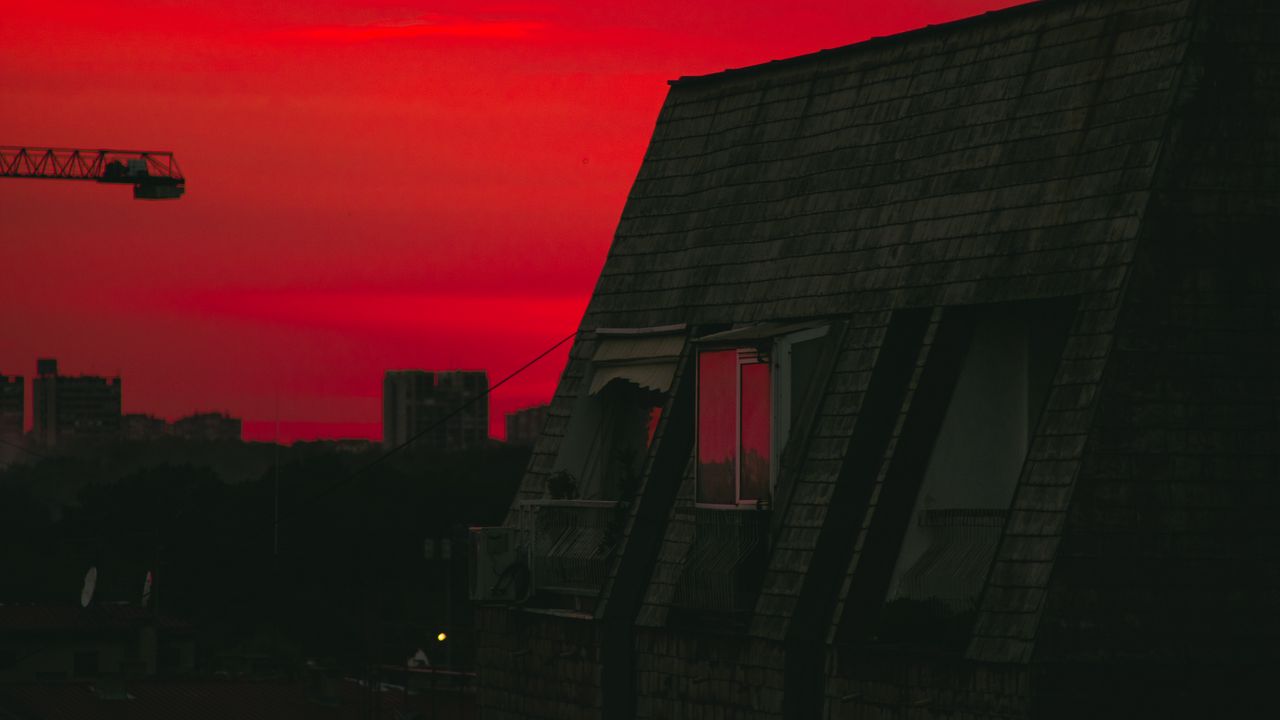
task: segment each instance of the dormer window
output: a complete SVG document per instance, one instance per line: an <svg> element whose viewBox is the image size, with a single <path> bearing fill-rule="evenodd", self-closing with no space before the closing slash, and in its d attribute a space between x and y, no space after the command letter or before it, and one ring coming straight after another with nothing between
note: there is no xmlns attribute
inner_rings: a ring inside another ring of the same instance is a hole
<svg viewBox="0 0 1280 720"><path fill-rule="evenodd" d="M697 504L709 506L761 506L770 503L777 477L779 451L784 448L814 369L827 330L826 326L768 324L724 332L701 338L697 361Z"/></svg>
<svg viewBox="0 0 1280 720"><path fill-rule="evenodd" d="M692 509L693 537L677 587L677 605L703 623L709 616L739 618L752 607L762 581L769 542L769 512L761 512L773 503L781 459L793 427L804 411L817 403L811 396L827 344L828 327L814 323L784 325L772 323L737 329L699 338L696 360L696 503Z"/></svg>
<svg viewBox="0 0 1280 720"><path fill-rule="evenodd" d="M553 498L568 499L616 500L634 490L654 436L686 339L684 325L633 329L602 328L595 331L597 339L582 393L575 403L555 467L558 486L549 488Z"/></svg>
<svg viewBox="0 0 1280 720"><path fill-rule="evenodd" d="M771 376L768 358L755 348L705 350L698 357L698 411L697 442L698 502L704 504L732 505L768 500L770 496L771 420Z"/></svg>

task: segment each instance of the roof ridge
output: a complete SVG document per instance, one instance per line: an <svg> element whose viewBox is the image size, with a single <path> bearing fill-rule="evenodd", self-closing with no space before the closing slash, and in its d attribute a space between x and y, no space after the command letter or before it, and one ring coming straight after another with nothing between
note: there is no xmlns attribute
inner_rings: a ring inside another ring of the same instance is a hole
<svg viewBox="0 0 1280 720"><path fill-rule="evenodd" d="M969 26L1006 19L1011 16L1027 13L1042 12L1050 8L1073 3L1083 3L1087 0L1027 0L1019 4L942 23L928 25L892 34L872 37L842 46L821 49L805 54L748 65L705 74L684 76L667 81L672 86L717 81L729 76L749 75L785 67L798 66L847 54L873 46L892 45L925 35L950 30L960 26Z"/></svg>

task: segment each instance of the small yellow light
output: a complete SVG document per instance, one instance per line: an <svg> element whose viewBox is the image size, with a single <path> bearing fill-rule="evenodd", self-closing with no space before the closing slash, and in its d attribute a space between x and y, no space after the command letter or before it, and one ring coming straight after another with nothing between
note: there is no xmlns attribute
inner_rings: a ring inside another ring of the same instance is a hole
<svg viewBox="0 0 1280 720"><path fill-rule="evenodd" d="M440 632L437 636L437 641L442 642L446 640L448 635L444 632Z"/></svg>

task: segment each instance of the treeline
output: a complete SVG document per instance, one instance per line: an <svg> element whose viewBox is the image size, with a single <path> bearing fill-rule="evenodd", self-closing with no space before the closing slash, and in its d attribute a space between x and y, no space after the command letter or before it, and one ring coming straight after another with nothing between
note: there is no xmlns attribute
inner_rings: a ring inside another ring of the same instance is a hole
<svg viewBox="0 0 1280 720"><path fill-rule="evenodd" d="M203 658L233 651L273 655L286 664L316 657L354 668L368 662L401 662L417 647L429 647L438 630L456 631L454 665L468 656L463 541L467 526L501 522L528 458L528 449L502 446L458 452L407 452L383 460L378 449L355 453L317 444L287 448L248 449L250 460L138 462L137 451L40 458L0 471L0 527L4 537L0 576L0 603L76 604L87 568L98 567L96 602L140 602L146 572L154 572L160 613L189 622L198 634ZM424 558L425 539L453 539L452 561ZM227 478L225 467L242 467L260 462L254 479Z"/></svg>

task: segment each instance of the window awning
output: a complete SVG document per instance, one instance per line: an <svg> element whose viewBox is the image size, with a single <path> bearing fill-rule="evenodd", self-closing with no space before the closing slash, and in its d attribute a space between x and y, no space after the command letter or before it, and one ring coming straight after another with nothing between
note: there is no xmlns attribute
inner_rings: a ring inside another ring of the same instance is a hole
<svg viewBox="0 0 1280 720"><path fill-rule="evenodd" d="M601 339L592 358L593 370L590 393L596 394L612 381L619 379L634 383L642 388L663 392L670 391L677 364L686 340L683 333L672 332L670 328L659 328L647 333L643 331L623 332L606 330L597 332Z"/></svg>
<svg viewBox="0 0 1280 720"><path fill-rule="evenodd" d="M694 341L700 344L704 343L721 344L747 344L826 326L828 323L824 321L810 321L812 322L789 323L767 322L715 333L698 338Z"/></svg>

